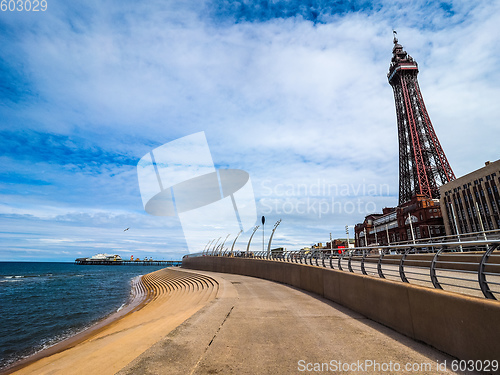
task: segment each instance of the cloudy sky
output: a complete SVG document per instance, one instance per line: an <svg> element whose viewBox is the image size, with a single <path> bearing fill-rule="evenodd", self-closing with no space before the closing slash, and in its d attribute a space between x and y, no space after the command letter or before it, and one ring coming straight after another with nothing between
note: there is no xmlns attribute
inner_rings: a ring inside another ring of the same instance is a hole
<svg viewBox="0 0 500 375"><path fill-rule="evenodd" d="M392 50L392 30L396 28L400 42L419 64L419 82L433 125L457 177L483 166L485 161L499 159L500 37L500 2L487 0L455 1L274 0L268 1L187 0L183 1L47 0L47 11L0 11L0 260L71 260L101 252L176 260L189 251L178 217L154 217L145 212L138 183L137 164L142 157L159 146L197 132L204 131L215 167L241 169L251 176L258 216L267 216L266 237L275 221L283 218L272 245L296 249L334 237L345 237L345 226L362 221L365 215L398 204L398 145L393 93L386 79ZM200 249L214 236L208 231L199 237ZM235 247L243 249L250 235L243 232ZM262 236L252 247L262 246Z"/></svg>

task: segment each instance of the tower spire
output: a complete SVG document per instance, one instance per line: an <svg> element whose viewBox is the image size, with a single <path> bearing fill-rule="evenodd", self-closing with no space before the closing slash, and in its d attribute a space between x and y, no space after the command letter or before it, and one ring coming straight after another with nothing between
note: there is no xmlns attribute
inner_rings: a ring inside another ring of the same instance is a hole
<svg viewBox="0 0 500 375"><path fill-rule="evenodd" d="M393 89L394 95L398 127L399 149L399 206L411 200L415 195L422 195L430 199L439 199L439 186L456 178L454 174L437 137L425 106L418 82L417 77L419 71L417 62L408 54L398 42L397 33L393 29L394 39L393 54L388 75L389 82Z"/></svg>

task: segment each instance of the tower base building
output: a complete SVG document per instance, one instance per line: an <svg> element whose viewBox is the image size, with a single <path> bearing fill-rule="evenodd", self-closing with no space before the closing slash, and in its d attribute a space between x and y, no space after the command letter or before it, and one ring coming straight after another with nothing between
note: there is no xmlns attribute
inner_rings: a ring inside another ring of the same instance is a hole
<svg viewBox="0 0 500 375"><path fill-rule="evenodd" d="M500 160L493 162L486 162L484 167L463 176L440 187L440 201L443 213L444 224L447 235L467 234L481 232L495 231L500 229L500 196L499 192L500 186Z"/></svg>

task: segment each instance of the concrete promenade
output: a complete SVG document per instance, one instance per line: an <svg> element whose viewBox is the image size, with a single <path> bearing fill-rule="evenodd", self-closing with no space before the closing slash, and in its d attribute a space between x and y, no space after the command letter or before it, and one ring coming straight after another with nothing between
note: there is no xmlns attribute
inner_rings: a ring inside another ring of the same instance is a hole
<svg viewBox="0 0 500 375"><path fill-rule="evenodd" d="M166 336L162 338L118 373L123 374L267 374L330 373L438 374L449 373L453 358L413 340L344 307L316 295L279 283L251 277L224 273L184 270L209 276L217 281L219 288L217 297Z"/></svg>

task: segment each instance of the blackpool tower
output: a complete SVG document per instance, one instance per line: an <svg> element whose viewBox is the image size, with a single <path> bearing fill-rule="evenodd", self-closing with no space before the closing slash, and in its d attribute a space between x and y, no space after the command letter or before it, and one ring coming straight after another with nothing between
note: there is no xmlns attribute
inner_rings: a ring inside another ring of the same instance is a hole
<svg viewBox="0 0 500 375"><path fill-rule="evenodd" d="M417 79L418 65L414 59L403 50L394 31L394 40L393 55L388 75L388 79L394 93L398 127L399 147L399 205L406 203L416 196L421 195L429 199L439 199L439 186L455 179L455 177L433 128L430 118L427 112Z"/></svg>

